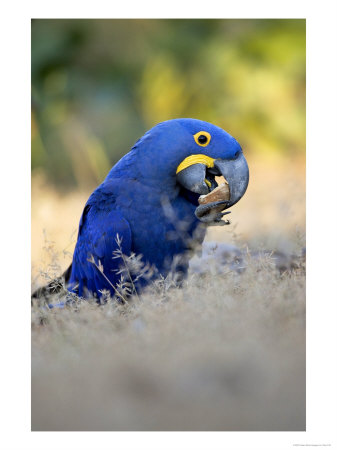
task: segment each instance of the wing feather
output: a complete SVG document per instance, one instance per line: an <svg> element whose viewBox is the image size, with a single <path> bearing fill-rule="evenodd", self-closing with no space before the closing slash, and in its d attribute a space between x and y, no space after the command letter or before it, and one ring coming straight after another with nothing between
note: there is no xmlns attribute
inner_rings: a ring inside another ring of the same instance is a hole
<svg viewBox="0 0 337 450"><path fill-rule="evenodd" d="M80 296L87 296L88 292L101 297L101 290L110 290L113 295L114 291L112 286L116 286L120 277L117 273L121 263L121 258L114 258L114 252L119 249L117 241L117 235L121 239L120 250L126 255L130 254L132 241L131 230L129 224L119 211L115 210L110 211L90 205L86 205L81 218L77 243L74 254L71 275L69 283L69 288L72 292L76 292ZM103 267L103 273L98 269Z"/></svg>

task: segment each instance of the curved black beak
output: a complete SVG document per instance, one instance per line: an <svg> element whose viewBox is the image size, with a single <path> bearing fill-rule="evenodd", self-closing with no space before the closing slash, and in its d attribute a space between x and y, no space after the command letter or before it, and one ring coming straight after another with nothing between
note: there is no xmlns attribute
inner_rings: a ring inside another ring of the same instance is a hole
<svg viewBox="0 0 337 450"><path fill-rule="evenodd" d="M203 195L208 194L217 185L208 186L205 181L207 171L213 175L218 176L223 176L229 184L230 194L230 199L225 209L226 209L237 203L242 197L246 191L249 180L249 171L247 162L242 152L240 151L235 159L230 160L220 159L214 160L214 167L207 169L206 165L199 163L189 166L177 173L177 181L185 188L190 191Z"/></svg>
<svg viewBox="0 0 337 450"><path fill-rule="evenodd" d="M249 170L247 162L242 152L233 160L214 160L214 166L227 181L229 185L230 193L230 199L226 209L232 206L238 202L242 197L245 193L249 182Z"/></svg>

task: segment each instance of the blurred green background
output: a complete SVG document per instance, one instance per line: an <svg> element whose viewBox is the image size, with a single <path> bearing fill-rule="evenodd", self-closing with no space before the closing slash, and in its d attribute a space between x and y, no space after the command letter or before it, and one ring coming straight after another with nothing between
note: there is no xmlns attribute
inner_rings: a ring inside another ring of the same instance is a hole
<svg viewBox="0 0 337 450"><path fill-rule="evenodd" d="M220 19L208 20L179 19L112 20L52 20L32 20L32 173L45 173L47 180L59 189L80 188L89 189L101 182L112 165L131 148L133 144L145 131L161 121L179 117L192 117L212 122L226 130L238 140L248 156L271 157L282 154L286 159L304 155L305 149L305 20L279 19L253 20Z"/></svg>

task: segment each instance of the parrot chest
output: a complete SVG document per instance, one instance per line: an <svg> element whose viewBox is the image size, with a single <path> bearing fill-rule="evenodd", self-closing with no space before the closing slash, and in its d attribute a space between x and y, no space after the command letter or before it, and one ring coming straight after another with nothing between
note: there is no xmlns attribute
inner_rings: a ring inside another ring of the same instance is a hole
<svg viewBox="0 0 337 450"><path fill-rule="evenodd" d="M194 236L199 223L194 214L195 206L183 198L179 197L170 202L166 202L162 199L155 202L151 201L151 207L148 207L149 202L137 202L137 207L132 209L128 208L123 214L130 224L132 235L132 251L138 254L142 254L145 261L156 266L160 273L164 275L171 269L173 262L181 257L188 250L193 246L193 241L196 240L200 243L202 242L205 234L204 230L198 231L198 239ZM187 271L188 262L182 263L181 270Z"/></svg>
<svg viewBox="0 0 337 450"><path fill-rule="evenodd" d="M135 179L130 179L123 183L114 182L112 190L111 183L108 187L108 199L113 191L116 201L112 203L106 204L104 208L118 210L127 221L131 230L131 250L138 255L143 255L144 261L153 265L164 275L170 270L174 260L182 255L193 246L193 241L197 227L200 223L194 214L196 207L193 203L179 193L179 189L165 190L157 190L152 186L148 186ZM202 243L205 233L205 229L198 230L197 243ZM187 270L188 264L187 259L182 270Z"/></svg>

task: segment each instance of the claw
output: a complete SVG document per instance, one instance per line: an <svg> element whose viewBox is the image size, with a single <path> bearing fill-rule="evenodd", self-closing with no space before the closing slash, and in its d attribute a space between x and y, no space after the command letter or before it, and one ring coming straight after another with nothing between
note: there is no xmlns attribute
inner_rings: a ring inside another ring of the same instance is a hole
<svg viewBox="0 0 337 450"><path fill-rule="evenodd" d="M200 205L196 208L195 213L196 217L201 221L210 225L227 225L231 222L227 220L223 221L221 220L223 216L229 214L231 211L222 212L230 202L226 201L216 201L218 202L213 202L206 204Z"/></svg>
<svg viewBox="0 0 337 450"><path fill-rule="evenodd" d="M220 219L222 218L218 217L214 219L210 218L210 220L211 221L207 222L207 226L222 226L229 225L231 223L230 220L222 220ZM205 222L204 220L203 222Z"/></svg>
<svg viewBox="0 0 337 450"><path fill-rule="evenodd" d="M216 201L218 202L213 202L205 204L200 205L196 208L195 213L196 217L201 220L202 218L203 217L212 211L213 212L218 212L216 213L223 211L225 208L229 203L228 201Z"/></svg>

